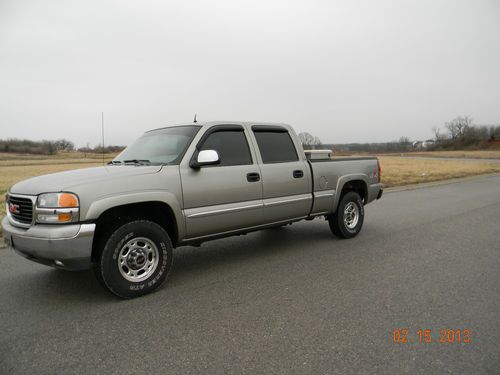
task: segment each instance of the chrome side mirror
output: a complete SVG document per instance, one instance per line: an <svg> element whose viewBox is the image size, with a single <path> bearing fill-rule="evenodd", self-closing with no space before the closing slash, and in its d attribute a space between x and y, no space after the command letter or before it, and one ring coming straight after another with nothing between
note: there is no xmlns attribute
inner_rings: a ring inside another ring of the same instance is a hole
<svg viewBox="0 0 500 375"><path fill-rule="evenodd" d="M190 164L191 167L197 169L203 166L210 165L216 165L220 163L220 159L218 154L217 151L213 150L203 150L198 153L198 155L196 161L194 159Z"/></svg>

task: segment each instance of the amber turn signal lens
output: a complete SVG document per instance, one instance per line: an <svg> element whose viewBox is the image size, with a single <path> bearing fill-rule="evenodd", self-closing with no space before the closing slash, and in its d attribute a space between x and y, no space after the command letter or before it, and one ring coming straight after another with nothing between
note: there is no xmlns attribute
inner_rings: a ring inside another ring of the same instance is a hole
<svg viewBox="0 0 500 375"><path fill-rule="evenodd" d="M66 193L63 193L59 195L59 207L78 207L78 200L75 195Z"/></svg>
<svg viewBox="0 0 500 375"><path fill-rule="evenodd" d="M70 213L63 213L58 215L58 221L61 222L67 222L72 220L72 214Z"/></svg>

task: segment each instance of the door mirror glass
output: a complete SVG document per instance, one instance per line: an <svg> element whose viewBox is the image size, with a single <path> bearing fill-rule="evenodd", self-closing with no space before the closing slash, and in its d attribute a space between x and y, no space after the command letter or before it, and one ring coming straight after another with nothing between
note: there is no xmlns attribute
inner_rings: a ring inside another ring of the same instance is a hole
<svg viewBox="0 0 500 375"><path fill-rule="evenodd" d="M203 150L198 153L197 160L193 163L191 163L191 167L195 168L199 168L202 166L211 165L215 165L220 163L220 159L218 154L217 151L213 150Z"/></svg>

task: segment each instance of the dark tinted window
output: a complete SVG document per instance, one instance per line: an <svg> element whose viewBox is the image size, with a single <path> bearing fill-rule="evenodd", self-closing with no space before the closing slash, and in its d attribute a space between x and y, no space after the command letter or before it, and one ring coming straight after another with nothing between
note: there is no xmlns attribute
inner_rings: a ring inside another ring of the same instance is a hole
<svg viewBox="0 0 500 375"><path fill-rule="evenodd" d="M234 131L218 131L211 134L208 137L201 148L201 150L215 150L218 152L221 162L219 165L223 166L240 165L245 165L252 164L252 161L246 137L243 131Z"/></svg>
<svg viewBox="0 0 500 375"><path fill-rule="evenodd" d="M254 131L261 155L263 163L272 163L298 161L298 158L295 147L289 134L285 131L280 132L268 131Z"/></svg>

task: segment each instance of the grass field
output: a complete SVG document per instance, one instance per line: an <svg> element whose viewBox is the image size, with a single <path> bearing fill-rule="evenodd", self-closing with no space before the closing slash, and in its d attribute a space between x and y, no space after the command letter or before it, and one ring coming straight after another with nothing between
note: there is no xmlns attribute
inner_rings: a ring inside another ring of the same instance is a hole
<svg viewBox="0 0 500 375"><path fill-rule="evenodd" d="M432 157L455 158L461 158L484 159L500 159L500 150L475 150L471 151L433 151L413 152L397 154L401 156L426 157ZM384 154L387 156L391 156L391 154Z"/></svg>
<svg viewBox="0 0 500 375"><path fill-rule="evenodd" d="M500 172L500 163L489 162L480 160L474 161L435 160L412 158L407 158L395 156L379 156L382 169L382 180L384 187L392 187L437 181L455 178Z"/></svg>
<svg viewBox="0 0 500 375"><path fill-rule="evenodd" d="M382 168L382 180L384 187L391 187L421 183L475 175L500 172L500 163L493 163L479 160L475 161L434 160L381 155L379 157ZM102 165L102 155L92 154L87 155L71 153L47 157L26 155L0 154L0 220L5 214L5 195L10 186L21 180L31 177L68 170ZM491 156L497 154L479 154L495 158L500 156ZM110 160L114 155L106 155L105 161ZM432 153L425 153L427 157ZM474 154L479 151L470 151Z"/></svg>

